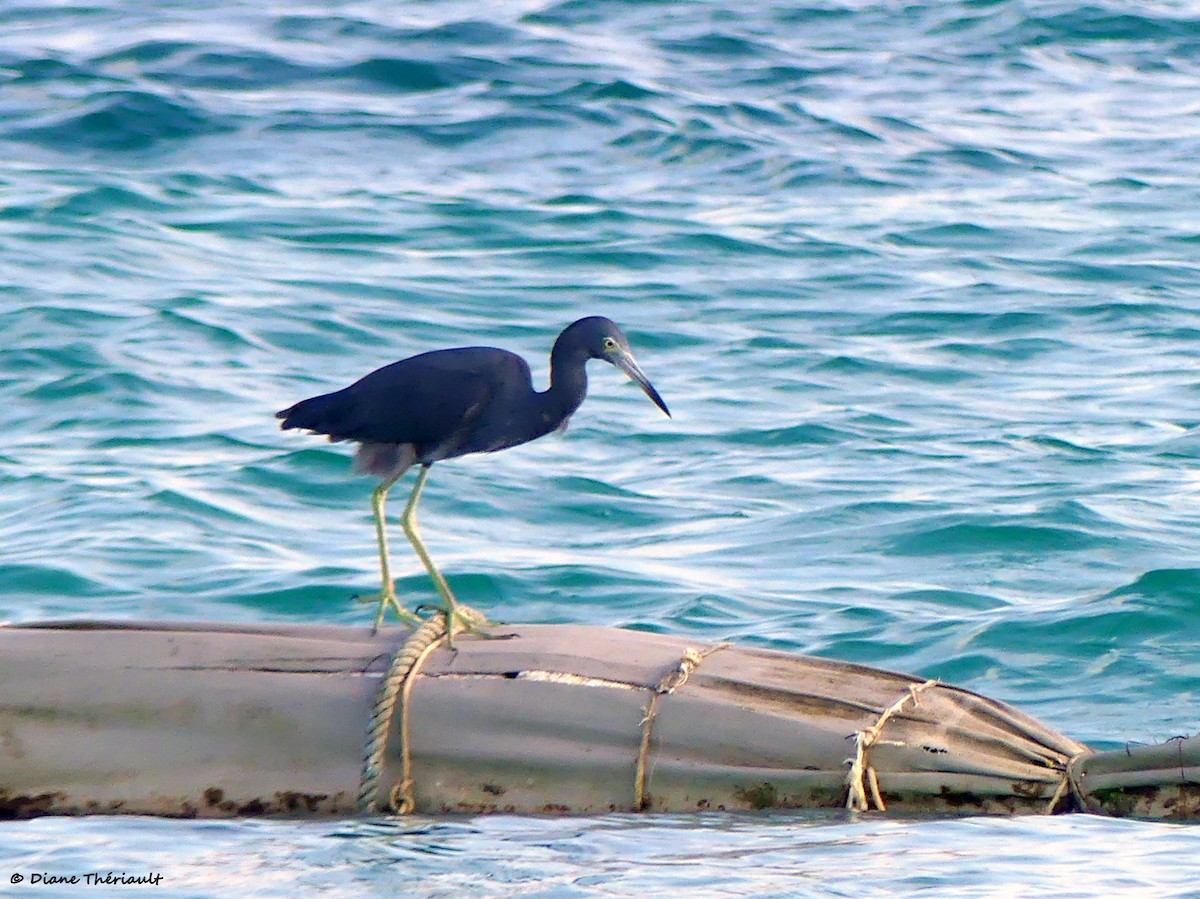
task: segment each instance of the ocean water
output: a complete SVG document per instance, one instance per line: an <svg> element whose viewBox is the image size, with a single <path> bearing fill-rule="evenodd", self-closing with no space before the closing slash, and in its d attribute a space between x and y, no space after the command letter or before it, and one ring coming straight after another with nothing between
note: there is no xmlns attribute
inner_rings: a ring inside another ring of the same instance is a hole
<svg viewBox="0 0 1200 899"><path fill-rule="evenodd" d="M426 541L461 598L505 622L592 622L836 657L944 679L1014 704L1079 740L1106 748L1200 731L1200 92L1200 5L1188 3L837 0L792 4L576 0L193 4L71 1L0 4L0 617L14 622L57 617L363 623L377 573L366 480L351 475L348 448L277 429L273 411L406 355L438 347L486 343L522 352L541 384L557 330L585 313L616 318L675 416L667 420L618 372L591 367L591 394L563 436L434 467L421 509ZM709 895L1195 895L1200 835L1188 826L1082 817L906 820L884 815L750 815L187 822L132 818L50 819L0 824L0 874L162 873L162 894L518 896ZM398 587L411 603L434 595L397 532Z"/></svg>

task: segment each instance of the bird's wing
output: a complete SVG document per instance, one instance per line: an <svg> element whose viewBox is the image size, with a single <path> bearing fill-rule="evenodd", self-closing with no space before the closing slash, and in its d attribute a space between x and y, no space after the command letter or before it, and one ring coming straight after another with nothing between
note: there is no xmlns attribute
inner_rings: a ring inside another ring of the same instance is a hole
<svg viewBox="0 0 1200 899"><path fill-rule="evenodd" d="M468 354L459 354L455 351L438 351L406 359L375 371L348 388L351 409L340 436L355 440L388 443L434 444L452 439L474 423L490 401L493 391L486 367Z"/></svg>
<svg viewBox="0 0 1200 899"><path fill-rule="evenodd" d="M279 413L284 428L299 428L329 435L331 439L381 443L407 443L456 454L503 447L503 435L475 433L477 426L486 428L487 413L497 414L496 405L507 406L514 396L527 396L533 392L529 367L519 356L497 348L471 347L434 351L405 359L377 369L343 390L307 399Z"/></svg>

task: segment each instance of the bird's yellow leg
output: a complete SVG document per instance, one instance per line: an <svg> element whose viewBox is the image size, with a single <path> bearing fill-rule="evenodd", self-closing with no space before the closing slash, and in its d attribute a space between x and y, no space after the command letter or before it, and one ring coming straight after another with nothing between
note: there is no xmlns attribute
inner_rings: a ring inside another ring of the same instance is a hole
<svg viewBox="0 0 1200 899"><path fill-rule="evenodd" d="M377 632L385 616L388 606L392 607L403 622L420 625L421 620L402 606L396 596L394 582L391 574L385 526L385 505L387 493L397 479L393 478L383 482L373 491L371 499L375 522L381 572L382 586L377 614L372 629L372 634Z"/></svg>
<svg viewBox="0 0 1200 899"><path fill-rule="evenodd" d="M401 518L401 524L410 542L434 583L436 589L443 601L447 625L447 647L453 650L453 637L458 625L467 630L472 630L458 610L458 604L447 582L435 565L422 540L416 523L416 511L419 499L430 470L429 466L422 467Z"/></svg>

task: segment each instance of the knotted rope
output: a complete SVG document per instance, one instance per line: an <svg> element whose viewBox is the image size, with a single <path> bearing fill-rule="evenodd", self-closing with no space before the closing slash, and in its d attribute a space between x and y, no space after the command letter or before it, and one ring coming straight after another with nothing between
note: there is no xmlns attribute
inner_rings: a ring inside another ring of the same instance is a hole
<svg viewBox="0 0 1200 899"><path fill-rule="evenodd" d="M648 772L648 759L651 743L653 724L658 711L659 697L673 692L685 684L691 674L705 657L731 644L719 643L700 651L692 648L687 649L676 666L670 669L653 689L650 700L640 724L642 733L635 775L634 809L640 811L645 809L649 802L647 790Z"/></svg>
<svg viewBox="0 0 1200 899"><path fill-rule="evenodd" d="M1045 814L1054 814L1059 802L1069 791L1072 801L1065 811L1087 811L1087 806L1078 779L1078 768L1081 762L1095 753L1090 749L1084 749L1070 758L1064 766L1061 779L1055 792L1049 801L1045 810Z"/></svg>
<svg viewBox="0 0 1200 899"><path fill-rule="evenodd" d="M870 749L877 744L904 745L896 741L884 741L880 739L883 728L890 718L897 714L909 703L917 706L921 693L939 684L939 680L931 679L919 684L910 685L907 693L885 710L875 724L855 733L855 756L845 762L851 766L847 779L848 790L846 807L855 811L868 811L873 801L876 810L886 810L886 805L882 797L877 774L869 762Z"/></svg>
<svg viewBox="0 0 1200 899"><path fill-rule="evenodd" d="M388 669L379 687L369 720L359 789L356 805L361 814L377 812L379 784L383 771L388 738L398 700L400 705L399 737L400 741L401 776L388 793L389 809L398 814L409 814L415 809L410 748L410 697L413 684L424 662L449 635L445 611L438 611L415 630L391 657ZM455 623L455 634L463 629L471 630L488 624L485 616L473 609L460 605Z"/></svg>

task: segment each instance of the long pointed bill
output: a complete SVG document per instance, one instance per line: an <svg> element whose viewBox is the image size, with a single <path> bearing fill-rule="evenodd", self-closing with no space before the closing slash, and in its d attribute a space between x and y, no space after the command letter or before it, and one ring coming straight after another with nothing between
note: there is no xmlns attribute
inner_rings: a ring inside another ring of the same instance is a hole
<svg viewBox="0 0 1200 899"><path fill-rule="evenodd" d="M663 400L631 355L622 352L616 352L612 357L613 363L639 385L646 394L667 416L671 418L671 413Z"/></svg>

